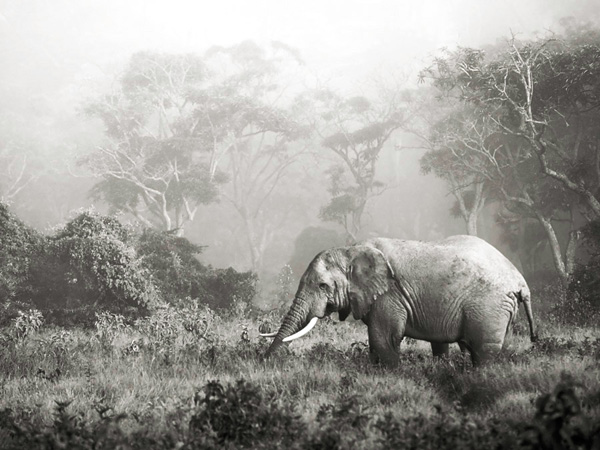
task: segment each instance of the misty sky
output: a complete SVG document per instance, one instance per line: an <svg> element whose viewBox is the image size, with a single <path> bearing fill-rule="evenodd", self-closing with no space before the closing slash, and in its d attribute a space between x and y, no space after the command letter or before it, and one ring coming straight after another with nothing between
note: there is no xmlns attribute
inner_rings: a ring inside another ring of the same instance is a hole
<svg viewBox="0 0 600 450"><path fill-rule="evenodd" d="M212 45L231 45L246 39L262 42L277 40L299 49L309 68L322 77L345 84L345 80L355 81L384 67L411 74L421 67L427 56L440 47L457 45L474 46L490 43L512 31L527 34L537 31L542 32L555 24L559 18L572 15L581 18L598 18L600 0L418 0L312 0L292 1L270 0L222 0L216 1L160 0L0 0L0 39L14 43L13 51L1 55L5 62L35 58L47 59L27 66L29 71L49 63L53 66L69 65L73 71L89 72L90 66L104 68L111 63L124 60L137 50L156 50L170 52L201 52Z"/></svg>
<svg viewBox="0 0 600 450"><path fill-rule="evenodd" d="M63 171L54 176L62 181L60 200L50 215L43 183L32 187L28 197L42 203L38 212L19 212L25 219L42 227L64 220L70 210L90 203L87 181L64 176L66 154L75 157L90 150L101 137L101 128L87 122L81 113L82 104L105 91L132 54L140 50L201 53L213 45L230 46L249 39L261 44L277 40L299 50L309 72L328 86L349 95L366 79L379 73L406 81L409 88L416 87L416 73L431 61L431 56L441 47L489 45L513 32L525 37L557 27L558 19L569 16L597 21L600 16L600 0L301 0L221 0L217 1L167 0L0 0L0 111L20 126L15 132L32 138L38 152L50 152L45 160ZM448 203L447 188L441 180L424 179L419 170L419 152L396 154L383 179L398 189L388 192L396 205L390 223L400 223L415 198L424 204L439 203L442 224L457 223L455 232L462 232L462 224L447 220ZM211 219L209 214L197 220L198 242L215 241L206 253L210 260L212 248L216 256L210 262L223 266L232 264L231 255L219 252L218 238L205 234L213 228L200 221ZM383 196L372 202L373 215L389 213ZM316 210L304 225L319 223ZM290 246L294 238L287 236L284 244ZM326 201L315 202L316 209ZM425 193L433 199L424 201ZM385 235L389 230L377 229Z"/></svg>

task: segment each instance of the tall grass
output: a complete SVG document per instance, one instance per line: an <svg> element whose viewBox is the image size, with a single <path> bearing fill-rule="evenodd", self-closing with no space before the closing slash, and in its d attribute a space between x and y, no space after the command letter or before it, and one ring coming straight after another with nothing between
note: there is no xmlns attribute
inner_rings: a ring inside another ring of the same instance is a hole
<svg viewBox="0 0 600 450"><path fill-rule="evenodd" d="M562 417L558 435L591 440L600 421L600 341L597 327L571 327L545 320L542 339L534 347L517 325L510 347L496 361L476 370L455 347L448 360L432 360L428 344L409 340L403 344L403 363L394 371L369 364L365 327L361 324L324 321L304 339L295 342L267 362L261 359L269 343L258 337L259 322L237 315L218 317L209 310L185 311L166 310L159 315L131 325L116 316L99 315L96 330L72 330L19 324L26 332L15 333L15 328L4 330L0 352L0 448L192 448L480 448L542 445L556 433L556 417ZM545 416L539 408L553 406L555 416ZM535 405L546 394L546 403Z"/></svg>

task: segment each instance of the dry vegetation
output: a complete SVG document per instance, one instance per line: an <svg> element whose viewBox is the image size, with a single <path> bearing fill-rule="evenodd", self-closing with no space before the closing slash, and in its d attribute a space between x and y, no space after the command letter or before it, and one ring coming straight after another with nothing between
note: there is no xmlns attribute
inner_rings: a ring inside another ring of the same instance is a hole
<svg viewBox="0 0 600 450"><path fill-rule="evenodd" d="M517 324L510 349L496 362L475 371L455 347L448 361L432 361L427 344L411 340L403 344L404 365L393 371L370 365L363 324L324 321L307 337L267 362L261 358L268 344L258 337L259 322L242 309L219 316L208 309L176 309L168 306L153 315L129 324L109 313L98 316L95 330L69 330L44 326L33 312L24 313L4 330L0 354L0 445L4 448L148 448L420 448L552 448L552 441L562 440L564 448L596 448L600 443L600 430L596 425L600 418L600 341L597 327L565 325L556 311L542 314L542 339L533 346L528 342L523 324Z"/></svg>

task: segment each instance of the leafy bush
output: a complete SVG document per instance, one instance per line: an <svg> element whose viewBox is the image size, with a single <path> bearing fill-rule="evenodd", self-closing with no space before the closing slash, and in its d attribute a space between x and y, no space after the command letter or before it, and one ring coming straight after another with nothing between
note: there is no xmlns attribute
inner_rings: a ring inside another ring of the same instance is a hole
<svg viewBox="0 0 600 450"><path fill-rule="evenodd" d="M528 282L532 292L534 316L538 317L542 316L548 319L551 323L582 326L596 324L600 318L600 307L595 306L583 297L575 288L574 280L567 289L562 284L553 271L540 271L528 279ZM526 329L520 324L515 327L517 331Z"/></svg>
<svg viewBox="0 0 600 450"><path fill-rule="evenodd" d="M30 282L30 268L31 262L43 238L40 234L28 227L11 213L6 205L0 201L0 305L3 310L0 316L0 325L4 325L15 316L17 309L22 308L27 302L31 293Z"/></svg>
<svg viewBox="0 0 600 450"><path fill-rule="evenodd" d="M479 419L470 419L465 416L460 416L452 411L444 411L438 407L438 414L432 417L428 417L420 415L402 419L397 419L390 413L375 422L374 426L382 434L381 443L384 448L423 449L464 449L515 448L517 443L517 436L514 430L506 424L497 422L490 422Z"/></svg>
<svg viewBox="0 0 600 450"><path fill-rule="evenodd" d="M32 306L43 311L49 322L70 325L75 324L93 326L96 312L101 310L136 318L147 313L156 304L160 294L172 303L188 298L197 299L201 303L217 309L246 308L255 296L257 276L250 272L241 273L231 269L214 269L199 262L196 258L203 248L171 233L145 230L138 237L116 219L85 210L57 231L53 236L44 237L29 229L11 214L4 204L0 204L0 304L3 308L0 325L16 317L18 311Z"/></svg>
<svg viewBox="0 0 600 450"><path fill-rule="evenodd" d="M231 268L225 269L211 269L203 281L206 296L203 300L209 306L214 309L230 309L237 304L250 305L256 293L256 288L258 279L256 274L252 272L238 272Z"/></svg>
<svg viewBox="0 0 600 450"><path fill-rule="evenodd" d="M600 424L593 426L582 413L582 407L575 390L578 386L570 376L564 374L562 379L552 392L543 395L537 399L534 423L526 427L521 440L521 446L525 448L538 449L568 449L597 448L600 444Z"/></svg>
<svg viewBox="0 0 600 450"><path fill-rule="evenodd" d="M192 298L199 298L204 295L203 280L209 270L197 260L196 256L201 254L203 247L192 243L185 238L176 236L171 232L163 232L150 229L145 229L139 237L136 245L138 254L142 259L143 266L151 272L156 285L166 299L191 297Z"/></svg>
<svg viewBox="0 0 600 450"><path fill-rule="evenodd" d="M54 321L63 322L71 316L75 315L78 321L85 320L91 324L96 311L100 308L128 315L142 315L156 299L156 293L147 271L142 265L132 245L130 233L116 219L85 211L68 223L52 237L47 238L42 250L32 266L32 280L35 285L33 303L41 309L50 310L50 316Z"/></svg>
<svg viewBox="0 0 600 450"><path fill-rule="evenodd" d="M216 318L213 311L204 305L200 306L191 302L189 306L177 307L167 304L163 305L147 317L138 319L135 323L135 328L142 334L144 350L163 356L167 364L177 349L183 349L192 346L196 352L201 341L212 342L208 335Z"/></svg>
<svg viewBox="0 0 600 450"><path fill-rule="evenodd" d="M151 273L155 283L167 301L174 302L179 299L190 298L196 299L214 309L230 309L238 302L249 305L256 293L257 276L251 272L238 272L231 268L225 269L216 269L204 265L195 257L201 254L203 247L192 243L185 238L176 236L171 233L147 229L140 236L137 244L138 254L142 257L143 265Z"/></svg>
<svg viewBox="0 0 600 450"><path fill-rule="evenodd" d="M549 319L553 322L560 324L583 326L597 324L600 320L600 308L591 304L578 295L568 295L566 294L556 299L549 311Z"/></svg>
<svg viewBox="0 0 600 450"><path fill-rule="evenodd" d="M311 438L309 447L317 449L346 448L352 448L356 446L357 441L362 440L366 437L367 432L372 416L365 407L361 405L363 399L357 396L341 396L335 404L328 404L322 405L317 414L317 422L320 426L320 431Z"/></svg>
<svg viewBox="0 0 600 450"><path fill-rule="evenodd" d="M234 446L238 448L255 448L259 443L265 448L284 448L292 446L305 432L306 425L293 411L290 405L280 406L276 401L266 398L259 388L243 380L239 380L235 385L223 386L219 381L211 381L204 386L203 393L197 393L195 397L196 408L189 425L193 448L221 448L225 446Z"/></svg>
<svg viewBox="0 0 600 450"><path fill-rule="evenodd" d="M39 330L39 329L43 323L43 316L41 312L37 310L30 310L26 313L22 312L23 311L18 311L18 316L13 320L13 324L16 336L19 339L23 339L35 332Z"/></svg>
<svg viewBox="0 0 600 450"><path fill-rule="evenodd" d="M100 417L100 421L88 422L81 413L75 414L68 412L68 408L72 400L67 401L56 401L53 420L51 424L38 424L19 417L13 411L6 409L0 411L0 430L7 430L4 434L0 432L3 444L2 448L9 449L35 448L44 449L58 449L63 448L82 449L109 449L121 447L128 439L119 424L126 416L109 414L111 409L101 404L94 405Z"/></svg>

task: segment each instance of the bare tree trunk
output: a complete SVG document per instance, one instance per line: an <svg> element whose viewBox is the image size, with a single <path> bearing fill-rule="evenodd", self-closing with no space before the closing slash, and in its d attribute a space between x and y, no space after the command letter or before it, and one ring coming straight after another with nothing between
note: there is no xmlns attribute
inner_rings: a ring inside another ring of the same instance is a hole
<svg viewBox="0 0 600 450"><path fill-rule="evenodd" d="M536 212L536 216L542 225L546 233L549 243L554 263L562 284L567 287L569 280L571 274L567 271L567 267L563 260L560 245L550 219Z"/></svg>
<svg viewBox="0 0 600 450"><path fill-rule="evenodd" d="M464 196L469 192L459 186L454 177L450 177L450 182L453 188L453 193L457 201L460 213L465 221L467 235L478 236L478 217L485 203L484 188L484 182L475 182L473 203L468 209Z"/></svg>
<svg viewBox="0 0 600 450"><path fill-rule="evenodd" d="M466 222L467 228L467 234L473 236L477 236L477 228L478 212L476 211L471 211L468 215Z"/></svg>

